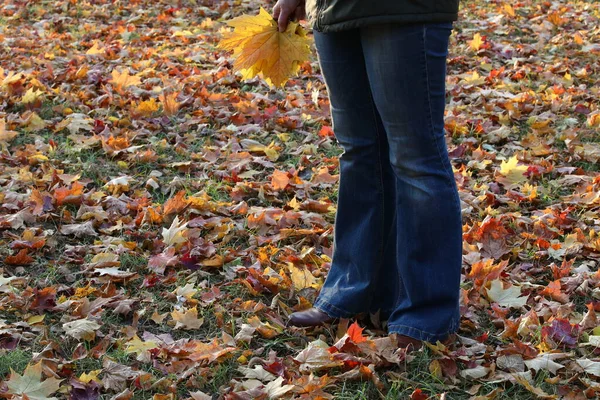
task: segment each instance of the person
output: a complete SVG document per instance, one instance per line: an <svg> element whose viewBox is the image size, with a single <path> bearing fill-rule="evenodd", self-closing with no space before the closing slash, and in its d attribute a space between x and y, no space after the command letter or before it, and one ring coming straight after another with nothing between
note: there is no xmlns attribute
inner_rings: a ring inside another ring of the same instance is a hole
<svg viewBox="0 0 600 400"><path fill-rule="evenodd" d="M424 342L446 341L459 328L459 301L462 255L462 226L460 200L445 140L444 125L446 62L450 35L458 13L458 0L305 0L278 0L272 11L280 31L284 31L290 19L304 17L305 10L312 27L319 63L328 93L334 134L343 150L339 160L340 182L334 229L334 245L331 267L312 308L290 314L288 324L295 326L315 326L364 313L379 313L382 320L387 320L388 333L395 334L400 346L420 346Z"/></svg>

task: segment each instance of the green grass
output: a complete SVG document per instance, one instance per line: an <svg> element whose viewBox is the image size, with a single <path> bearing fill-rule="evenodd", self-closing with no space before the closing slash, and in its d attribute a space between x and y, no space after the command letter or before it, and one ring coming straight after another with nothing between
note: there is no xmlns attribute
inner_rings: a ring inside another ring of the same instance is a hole
<svg viewBox="0 0 600 400"><path fill-rule="evenodd" d="M0 350L0 379L9 376L11 367L16 373L22 374L28 364L32 359L33 355L30 351L26 351L19 348L11 350Z"/></svg>

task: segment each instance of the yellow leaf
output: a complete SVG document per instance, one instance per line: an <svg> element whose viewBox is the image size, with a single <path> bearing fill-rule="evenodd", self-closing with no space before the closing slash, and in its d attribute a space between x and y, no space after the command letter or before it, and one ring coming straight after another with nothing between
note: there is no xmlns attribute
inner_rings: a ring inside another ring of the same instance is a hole
<svg viewBox="0 0 600 400"><path fill-rule="evenodd" d="M510 4L506 3L503 7L504 12L511 17L515 17L515 12L513 8Z"/></svg>
<svg viewBox="0 0 600 400"><path fill-rule="evenodd" d="M39 99L43 94L44 93L40 90L35 90L31 88L27 90L27 92L22 96L21 101L21 103L26 104L32 103Z"/></svg>
<svg viewBox="0 0 600 400"><path fill-rule="evenodd" d="M309 41L303 29L296 22L290 22L285 32L279 32L276 21L262 7L258 16L243 15L232 20L227 24L235 28L233 32L226 33L218 46L225 50L233 50L235 59L234 64L234 70L242 73L244 79L251 78L261 73L269 85L279 87L283 86L290 76L296 74L301 63L309 59L310 52Z"/></svg>
<svg viewBox="0 0 600 400"><path fill-rule="evenodd" d="M147 352L148 350L153 349L158 347L158 343L154 341L142 341L136 334L131 340L126 343L126 347L125 352L128 353L135 353L139 355Z"/></svg>
<svg viewBox="0 0 600 400"><path fill-rule="evenodd" d="M33 325L37 323L39 323L43 321L45 317L45 315L35 315L28 318L27 322L29 325Z"/></svg>
<svg viewBox="0 0 600 400"><path fill-rule="evenodd" d="M516 156L512 156L508 161L502 161L500 168L500 173L506 177L506 179L510 184L515 185L527 180L527 176L523 175L527 170L528 168L527 166L517 165L518 160Z"/></svg>
<svg viewBox="0 0 600 400"><path fill-rule="evenodd" d="M103 371L101 370L94 370L87 373L82 373L78 379L82 382L87 383L88 383L93 380L94 381L98 383L102 382L100 378L98 378L98 375Z"/></svg>
<svg viewBox="0 0 600 400"><path fill-rule="evenodd" d="M472 50L477 51L480 49L483 43L483 41L481 35L478 33L476 33L471 41L469 41L469 45Z"/></svg>
<svg viewBox="0 0 600 400"><path fill-rule="evenodd" d="M288 262L288 268L290 271L290 277L294 286L296 290L299 290L310 287L318 288L320 286L317 281L313 275L309 270L304 267L300 269L290 262Z"/></svg>
<svg viewBox="0 0 600 400"><path fill-rule="evenodd" d="M33 132L38 131L44 129L47 125L46 123L37 113L33 112L25 118L23 122L24 130L28 132Z"/></svg>
<svg viewBox="0 0 600 400"><path fill-rule="evenodd" d="M159 107L159 106L155 99L151 97L151 99L144 101L140 102L137 106L135 110L136 113L141 115L145 117L151 116L154 112L158 111Z"/></svg>
<svg viewBox="0 0 600 400"><path fill-rule="evenodd" d="M105 49L99 47L97 42L95 42L93 46L89 49L86 51L86 55L100 55L105 53Z"/></svg>
<svg viewBox="0 0 600 400"><path fill-rule="evenodd" d="M141 79L136 75L129 75L129 71L125 68L122 72L116 71L116 69L112 71L112 79L108 81L116 86L115 87L119 90L123 89L127 87L137 85L141 83Z"/></svg>

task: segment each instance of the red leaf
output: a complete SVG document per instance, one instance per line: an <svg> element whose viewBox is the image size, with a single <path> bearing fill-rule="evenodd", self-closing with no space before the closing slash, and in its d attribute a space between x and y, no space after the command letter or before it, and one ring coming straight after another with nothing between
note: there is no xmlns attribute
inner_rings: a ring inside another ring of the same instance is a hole
<svg viewBox="0 0 600 400"><path fill-rule="evenodd" d="M413 400L426 400L430 397L424 393L423 393L421 389L415 389L412 393L410 399Z"/></svg>
<svg viewBox="0 0 600 400"><path fill-rule="evenodd" d="M580 333L578 325L573 325L566 319L554 319L549 326L544 326L541 331L543 340L550 345L573 348L577 347L578 338Z"/></svg>
<svg viewBox="0 0 600 400"><path fill-rule="evenodd" d="M347 333L352 341L356 344L363 342L367 340L362 334L363 328L361 328L357 322L354 322L349 328L347 332Z"/></svg>

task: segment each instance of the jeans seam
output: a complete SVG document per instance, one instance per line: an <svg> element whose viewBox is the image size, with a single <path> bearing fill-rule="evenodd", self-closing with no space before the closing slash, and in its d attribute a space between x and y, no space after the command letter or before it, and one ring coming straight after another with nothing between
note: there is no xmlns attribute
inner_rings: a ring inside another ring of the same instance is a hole
<svg viewBox="0 0 600 400"><path fill-rule="evenodd" d="M435 136L433 118L433 112L431 103L428 62L427 47L427 26L423 25L423 49L425 64L424 66L427 97L427 101L429 117L429 130L434 141L438 154L438 156L446 172L450 172L449 178L453 180L455 179L451 164L443 157L438 140L436 140ZM460 211L460 199L457 199L458 195L453 196L453 201L457 206ZM448 179L446 181L447 185L450 189L455 190L453 183ZM448 166L450 167L448 171Z"/></svg>
<svg viewBox="0 0 600 400"><path fill-rule="evenodd" d="M385 201L383 175L382 159L381 150L381 144L382 138L381 133L379 130L376 107L372 94L371 95L371 101L372 111L374 119L375 125L375 129L377 136L378 154L379 178L381 194L381 240L379 244L378 260L376 260L378 266L381 268L381 264L383 261L383 257L385 250L384 233L385 217L384 213L385 207ZM374 289L372 284L370 292L372 293ZM379 274L382 271L378 271Z"/></svg>

